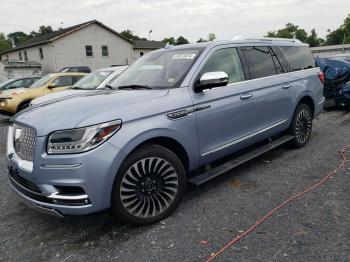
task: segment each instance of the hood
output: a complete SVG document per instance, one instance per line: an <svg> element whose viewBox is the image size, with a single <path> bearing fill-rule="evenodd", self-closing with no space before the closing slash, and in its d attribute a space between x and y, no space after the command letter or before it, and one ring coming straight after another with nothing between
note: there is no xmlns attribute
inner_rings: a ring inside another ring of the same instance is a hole
<svg viewBox="0 0 350 262"><path fill-rule="evenodd" d="M157 108L151 106L155 100L160 99L168 94L169 90L96 90L96 92L90 93L83 93L63 99L58 99L29 108L19 113L12 118L11 121L18 122L31 126L35 128L38 136L44 136L54 131L92 125L110 121L120 119L124 122L152 114Z"/></svg>
<svg viewBox="0 0 350 262"><path fill-rule="evenodd" d="M2 92L0 89L0 97L5 97L12 96L12 95L24 92L27 92L27 89L25 88L18 88L14 89L4 90Z"/></svg>
<svg viewBox="0 0 350 262"><path fill-rule="evenodd" d="M40 97L35 99L31 101L31 105L34 106L44 103L46 104L49 103L59 101L63 99L65 99L69 97L78 96L85 93L96 91L97 90L85 90L73 89L70 89L58 92L57 92Z"/></svg>

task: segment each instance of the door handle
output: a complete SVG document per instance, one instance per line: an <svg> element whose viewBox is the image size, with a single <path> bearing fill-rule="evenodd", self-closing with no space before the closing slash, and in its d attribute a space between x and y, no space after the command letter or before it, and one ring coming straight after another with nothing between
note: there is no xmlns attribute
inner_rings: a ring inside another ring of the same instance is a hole
<svg viewBox="0 0 350 262"><path fill-rule="evenodd" d="M284 89L288 89L293 85L289 84L285 84L287 85L283 85L282 88Z"/></svg>
<svg viewBox="0 0 350 262"><path fill-rule="evenodd" d="M240 96L240 99L243 100L249 99L254 96L251 94L248 94Z"/></svg>

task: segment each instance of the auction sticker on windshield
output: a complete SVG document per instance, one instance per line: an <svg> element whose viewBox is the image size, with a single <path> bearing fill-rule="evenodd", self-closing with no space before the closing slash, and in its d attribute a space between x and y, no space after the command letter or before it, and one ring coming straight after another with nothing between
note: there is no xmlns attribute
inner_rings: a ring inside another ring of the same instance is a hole
<svg viewBox="0 0 350 262"><path fill-rule="evenodd" d="M195 58L196 54L192 53L183 53L179 54L173 54L175 55L171 58L174 59L189 59L191 60Z"/></svg>

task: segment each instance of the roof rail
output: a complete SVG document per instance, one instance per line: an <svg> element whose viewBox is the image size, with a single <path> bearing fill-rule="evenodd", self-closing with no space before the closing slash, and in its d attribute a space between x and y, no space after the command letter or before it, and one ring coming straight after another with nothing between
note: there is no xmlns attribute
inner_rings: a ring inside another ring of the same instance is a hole
<svg viewBox="0 0 350 262"><path fill-rule="evenodd" d="M244 40L259 41L282 41L287 42L302 43L301 41L297 39L285 38L278 38L268 37L265 37L261 38L247 38Z"/></svg>

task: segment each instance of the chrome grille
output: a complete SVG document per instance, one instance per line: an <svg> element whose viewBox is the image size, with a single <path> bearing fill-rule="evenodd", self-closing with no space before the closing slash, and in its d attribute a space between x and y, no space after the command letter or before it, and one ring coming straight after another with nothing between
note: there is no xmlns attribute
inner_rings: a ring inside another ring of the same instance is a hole
<svg viewBox="0 0 350 262"><path fill-rule="evenodd" d="M19 125L14 125L14 148L17 155L20 159L29 161L33 161L34 152L35 148L36 136L35 130L32 128L27 127Z"/></svg>

